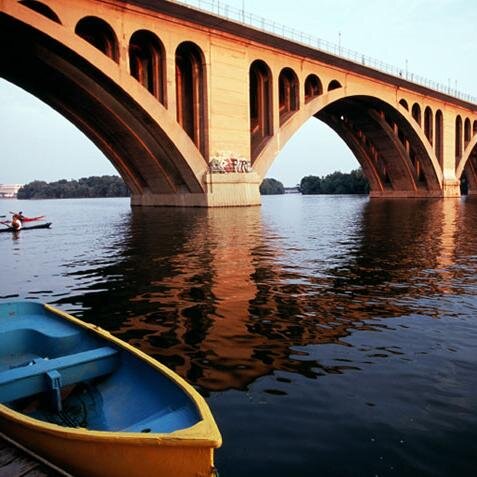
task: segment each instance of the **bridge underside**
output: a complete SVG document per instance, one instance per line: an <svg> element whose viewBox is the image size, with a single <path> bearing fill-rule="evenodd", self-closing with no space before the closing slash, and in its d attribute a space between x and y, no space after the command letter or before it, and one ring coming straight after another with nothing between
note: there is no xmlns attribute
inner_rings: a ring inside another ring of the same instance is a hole
<svg viewBox="0 0 477 477"><path fill-rule="evenodd" d="M465 165L464 174L467 182L468 194L473 196L477 195L477 145L474 145L470 150L468 159Z"/></svg>
<svg viewBox="0 0 477 477"><path fill-rule="evenodd" d="M71 51L31 28L0 15L0 76L19 86L45 102L73 123L91 139L112 163L121 175L130 189L133 197L141 197L159 195L194 195L203 196L204 189L191 170L171 139L126 92L90 64Z"/></svg>
<svg viewBox="0 0 477 477"><path fill-rule="evenodd" d="M378 99L366 97L349 97L333 103L319 112L316 117L332 128L345 142L357 158L370 185L370 197L443 197L442 185L436 173L436 169L429 156L421 140L405 118L395 109Z"/></svg>
<svg viewBox="0 0 477 477"><path fill-rule="evenodd" d="M218 175L209 174L209 166L186 135L178 125L173 125L179 132L179 139L164 131L155 119L121 87L80 56L34 29L0 14L0 76L29 92L56 110L81 130L109 159L125 181L131 192L131 204L138 206L180 206L201 207L255 205L260 205L259 187L261 180L255 173ZM200 165L193 170L189 164L194 162Z"/></svg>

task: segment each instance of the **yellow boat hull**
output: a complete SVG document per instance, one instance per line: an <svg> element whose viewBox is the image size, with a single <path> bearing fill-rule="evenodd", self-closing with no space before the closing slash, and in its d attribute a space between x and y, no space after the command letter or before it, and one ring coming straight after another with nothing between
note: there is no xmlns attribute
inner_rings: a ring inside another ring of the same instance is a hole
<svg viewBox="0 0 477 477"><path fill-rule="evenodd" d="M213 456L213 449L209 447L184 446L180 445L171 446L149 439L145 440L130 438L119 438L109 437L99 438L85 435L81 436L69 434L50 432L10 420L2 414L0 418L0 427L5 434L70 473L76 477L147 477L152 476L163 477L210 477L214 475Z"/></svg>
<svg viewBox="0 0 477 477"><path fill-rule="evenodd" d="M165 434L94 431L80 428L65 427L35 419L15 411L7 406L0 404L0 431L29 449L50 461L76 477L153 477L210 477L215 475L214 461L214 449L221 446L221 436L210 411L203 398L188 383L157 361L98 327L83 322L45 304L46 309L82 327L87 328L105 339L135 355L175 381L194 401L202 418L199 422L189 428Z"/></svg>

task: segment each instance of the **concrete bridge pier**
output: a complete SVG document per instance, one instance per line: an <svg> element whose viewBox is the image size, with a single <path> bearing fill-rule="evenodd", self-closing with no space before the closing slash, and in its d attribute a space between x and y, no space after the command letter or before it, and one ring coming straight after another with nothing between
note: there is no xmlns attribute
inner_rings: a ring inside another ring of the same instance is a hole
<svg viewBox="0 0 477 477"><path fill-rule="evenodd" d="M445 198L456 198L461 197L460 186L460 180L454 179L447 179L443 181L442 197Z"/></svg>
<svg viewBox="0 0 477 477"><path fill-rule="evenodd" d="M261 202L259 188L262 179L254 172L247 173L231 173L225 174L215 173L206 173L204 177L205 193L191 193L157 194L146 190L141 194L133 194L131 198L131 205L136 206L158 206L181 207L222 207L245 206L259 206Z"/></svg>

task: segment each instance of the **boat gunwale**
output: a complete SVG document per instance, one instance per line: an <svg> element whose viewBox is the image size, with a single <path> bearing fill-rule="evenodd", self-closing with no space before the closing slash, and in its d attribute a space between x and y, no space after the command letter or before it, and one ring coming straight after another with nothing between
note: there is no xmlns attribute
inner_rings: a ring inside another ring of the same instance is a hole
<svg viewBox="0 0 477 477"><path fill-rule="evenodd" d="M48 304L43 304L44 309L79 326L99 335L106 340L132 354L154 368L181 388L193 402L197 409L201 420L192 426L169 433L148 433L113 431L90 430L83 428L66 427L32 418L14 410L5 405L0 403L0 418L5 418L46 434L52 434L68 439L78 439L84 441L126 441L130 444L147 445L156 445L190 447L208 447L219 448L222 443L222 437L209 408L203 397L188 383L179 375L145 353L113 335L99 326L85 322L71 315Z"/></svg>

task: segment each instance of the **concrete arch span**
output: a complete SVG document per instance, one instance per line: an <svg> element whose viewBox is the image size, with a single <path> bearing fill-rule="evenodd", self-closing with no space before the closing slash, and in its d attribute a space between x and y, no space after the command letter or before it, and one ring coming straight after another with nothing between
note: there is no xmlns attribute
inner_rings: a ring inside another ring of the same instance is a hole
<svg viewBox="0 0 477 477"><path fill-rule="evenodd" d="M433 193L440 195L442 179L437 159L434 153L422 136L421 131L415 129L405 114L382 100L365 96L354 96L344 98L329 105L316 114L317 118L322 120L338 133L354 153L369 180L371 196L410 197L428 196Z"/></svg>
<svg viewBox="0 0 477 477"><path fill-rule="evenodd" d="M132 191L132 204L148 205L148 197L156 197L168 196L170 205L180 205L187 201L187 205L204 205L204 177L208 169L207 163L185 132L158 101L130 75L125 75L118 64L81 38L49 19L18 4L11 4L8 14L0 14L0 76L26 90L54 108L72 122L91 139L114 165Z"/></svg>
<svg viewBox="0 0 477 477"><path fill-rule="evenodd" d="M456 175L457 179L461 179L464 172L468 183L468 191L469 195L477 195L477 135L474 135L466 147L461 157L458 161L456 171Z"/></svg>
<svg viewBox="0 0 477 477"><path fill-rule="evenodd" d="M252 166L263 178L275 158L286 143L298 130L302 125L312 117L318 118L332 128L344 141L355 155L370 183L370 195L376 197L400 197L441 196L443 177L436 155L421 129L404 106L395 101L382 99L359 93L346 95L342 88L327 93L313 100L292 117L269 142Z"/></svg>

